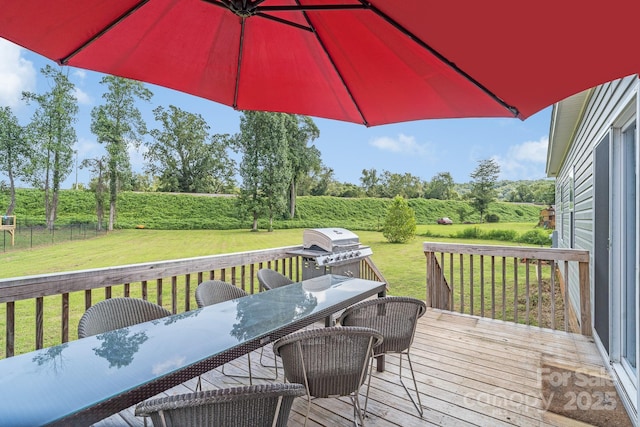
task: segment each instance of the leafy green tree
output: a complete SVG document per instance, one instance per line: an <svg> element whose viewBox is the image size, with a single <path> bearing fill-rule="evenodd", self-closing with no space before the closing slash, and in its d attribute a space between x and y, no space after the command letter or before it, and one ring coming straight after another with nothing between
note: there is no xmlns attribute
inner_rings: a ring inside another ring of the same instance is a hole
<svg viewBox="0 0 640 427"><path fill-rule="evenodd" d="M345 182L346 183L334 182L331 187L330 195L338 197L351 198L360 198L366 196L362 188L354 184Z"/></svg>
<svg viewBox="0 0 640 427"><path fill-rule="evenodd" d="M142 84L143 83L114 76L104 76L100 82L107 87L107 91L103 94L104 104L93 108L91 115L92 119L91 130L97 137L98 142L104 144L107 152L107 169L109 177L109 200L110 206L108 231L113 230L116 217L116 206L119 187L124 181L123 176L131 176L131 169L128 149L130 145L139 146L143 136L147 133L146 125L139 110L136 105L137 100L149 101L154 94Z"/></svg>
<svg viewBox="0 0 640 427"><path fill-rule="evenodd" d="M404 243L415 237L416 225L415 211L410 207L405 199L400 196L396 196L393 200L391 205L388 210L383 229L383 236L391 243Z"/></svg>
<svg viewBox="0 0 640 427"><path fill-rule="evenodd" d="M322 165L318 172L313 172L308 176L311 181L310 190L309 194L314 196L318 196L327 195L331 186L332 186L335 181L333 169Z"/></svg>
<svg viewBox="0 0 640 427"><path fill-rule="evenodd" d="M81 163L80 168L89 168L93 175L93 179L90 183L90 190L95 193L96 207L96 213L98 226L97 227L98 231L101 231L104 220L104 212L106 188L105 181L107 158L106 156L96 157L98 158L84 159Z"/></svg>
<svg viewBox="0 0 640 427"><path fill-rule="evenodd" d="M231 138L227 135L209 135L209 126L201 115L187 112L170 104L168 111L160 106L153 110L155 118L161 125L161 129L153 129L150 133L154 140L147 143L148 149L144 156L148 162L146 166L147 171L159 177L159 191L194 193L218 193L233 187L233 179L235 164L229 157L227 152Z"/></svg>
<svg viewBox="0 0 640 427"><path fill-rule="evenodd" d="M398 195L400 195L406 198L417 198L422 196L424 188L423 182L420 178L409 173L401 174L388 172L384 170L381 179L381 190L380 195L383 197L392 198Z"/></svg>
<svg viewBox="0 0 640 427"><path fill-rule="evenodd" d="M25 139L24 131L10 107L0 107L0 171L8 177L9 187L10 201L4 215L12 215L15 208L15 183L16 179L27 177L28 171L27 166L29 162L30 154L30 148Z"/></svg>
<svg viewBox="0 0 640 427"><path fill-rule="evenodd" d="M513 202L534 202L534 194L531 185L526 183L520 183L516 185L514 190L509 193L508 201Z"/></svg>
<svg viewBox="0 0 640 427"><path fill-rule="evenodd" d="M473 208L479 212L481 223L484 219L484 214L489 206L496 198L496 192L495 187L500 171L500 167L494 159L486 159L480 161L476 169L471 174L472 182L471 197L470 202Z"/></svg>
<svg viewBox="0 0 640 427"><path fill-rule="evenodd" d="M295 217L297 185L306 176L311 172L318 172L322 165L320 151L314 146L309 144L319 137L320 131L310 117L297 115L284 114L285 123L286 137L288 145L288 158L290 163L291 173L291 178L289 196L289 214L291 218Z"/></svg>
<svg viewBox="0 0 640 427"><path fill-rule="evenodd" d="M540 180L532 185L533 201L544 204L549 205L553 205L555 202L555 182L550 180Z"/></svg>
<svg viewBox="0 0 640 427"><path fill-rule="evenodd" d="M61 71L47 64L40 72L48 79L51 86L51 91L41 94L23 92L23 97L27 103L35 102L36 109L28 128L28 136L32 150L32 169L31 179L34 184L44 189L45 197L45 211L47 227L52 230L56 219L60 186L72 171L74 151L73 147L77 139L74 125L77 120L78 107L74 92L75 87Z"/></svg>
<svg viewBox="0 0 640 427"><path fill-rule="evenodd" d="M265 212L269 218L269 231L273 231L272 224L274 216L286 213L287 204L287 191L290 187L292 172L288 156L289 148L286 135L285 114L253 111L246 111L241 118L240 125L240 133L236 140L236 149L242 153L242 158L239 169L239 173L242 178L239 200L240 205L252 215L252 231L257 231L257 222L260 215Z"/></svg>
<svg viewBox="0 0 640 427"><path fill-rule="evenodd" d="M426 185L425 198L444 200L450 200L455 199L456 194L454 188L455 184L451 175L449 172L440 172L432 178L430 182Z"/></svg>
<svg viewBox="0 0 640 427"><path fill-rule="evenodd" d="M380 185L381 179L376 169L372 168L373 169L363 169L361 174L360 181L361 185L365 192L366 196L371 197L380 197L381 190Z"/></svg>

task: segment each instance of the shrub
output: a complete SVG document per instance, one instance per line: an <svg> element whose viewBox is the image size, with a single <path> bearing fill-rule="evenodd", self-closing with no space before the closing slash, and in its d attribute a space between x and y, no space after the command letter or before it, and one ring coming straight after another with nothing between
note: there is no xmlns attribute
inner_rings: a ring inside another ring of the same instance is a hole
<svg viewBox="0 0 640 427"><path fill-rule="evenodd" d="M523 243L539 245L544 246L551 246L551 238L549 232L544 231L539 229L537 230L531 230L522 234L518 239L518 242Z"/></svg>
<svg viewBox="0 0 640 427"><path fill-rule="evenodd" d="M411 239L415 236L416 226L415 212L408 204L406 200L400 196L396 196L393 200L391 205L388 210L383 230L383 236L391 243L404 243Z"/></svg>
<svg viewBox="0 0 640 427"><path fill-rule="evenodd" d="M482 238L491 240L510 241L516 241L518 234L515 230L490 230L482 234Z"/></svg>
<svg viewBox="0 0 640 427"><path fill-rule="evenodd" d="M472 227L470 228L466 228L463 230L454 234L454 237L458 238L467 239L476 239L480 238L482 233L479 227Z"/></svg>
<svg viewBox="0 0 640 427"><path fill-rule="evenodd" d="M500 218L497 214L491 213L489 215L488 213L485 217L486 222L491 223L498 223L500 219Z"/></svg>

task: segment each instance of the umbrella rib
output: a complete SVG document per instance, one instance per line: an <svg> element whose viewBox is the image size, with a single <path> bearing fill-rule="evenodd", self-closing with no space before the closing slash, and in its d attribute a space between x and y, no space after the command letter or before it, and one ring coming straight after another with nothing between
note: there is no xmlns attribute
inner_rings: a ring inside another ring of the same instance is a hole
<svg viewBox="0 0 640 427"><path fill-rule="evenodd" d="M516 117L520 116L519 110L514 106L507 103L451 61L432 47L416 36L389 16L369 3L364 3L364 0L360 0L363 4L368 6L371 10L391 25L406 35L423 48L427 50L463 77L501 105Z"/></svg>
<svg viewBox="0 0 640 427"><path fill-rule="evenodd" d="M245 26L246 22L246 18L242 18L241 23L241 31L239 43L239 48L237 69L234 95L233 108L237 110L237 105L239 89L240 76L241 72L244 41Z"/></svg>
<svg viewBox="0 0 640 427"><path fill-rule="evenodd" d="M352 101L356 109L362 120L363 125L368 126L368 123L360 107L348 85L342 75L335 62L330 54L327 49L324 43L312 24L306 12L302 11L304 17L309 26L312 30L319 44L327 56L332 66L336 72L338 77L342 83L348 95ZM299 6L299 0L295 1Z"/></svg>
<svg viewBox="0 0 640 427"><path fill-rule="evenodd" d="M117 25L137 11L151 0L142 0L106 26L86 41L81 45L75 49L69 54L62 58L58 60L58 63L62 65L66 65L72 58L88 47L94 42Z"/></svg>
<svg viewBox="0 0 640 427"><path fill-rule="evenodd" d="M280 18L270 15L262 13L259 12L254 15L262 18L271 20L280 23L284 24L300 29L311 32L313 32L312 28L307 26L301 25L297 23Z"/></svg>

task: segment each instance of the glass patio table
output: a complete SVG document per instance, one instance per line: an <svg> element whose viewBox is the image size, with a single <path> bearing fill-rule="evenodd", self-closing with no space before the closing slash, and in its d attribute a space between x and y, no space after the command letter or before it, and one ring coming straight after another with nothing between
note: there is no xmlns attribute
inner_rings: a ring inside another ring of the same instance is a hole
<svg viewBox="0 0 640 427"><path fill-rule="evenodd" d="M370 296L385 294L386 283L333 275L327 275L195 310L0 360L0 424L16 426L91 424L254 350L272 341L311 324Z"/></svg>

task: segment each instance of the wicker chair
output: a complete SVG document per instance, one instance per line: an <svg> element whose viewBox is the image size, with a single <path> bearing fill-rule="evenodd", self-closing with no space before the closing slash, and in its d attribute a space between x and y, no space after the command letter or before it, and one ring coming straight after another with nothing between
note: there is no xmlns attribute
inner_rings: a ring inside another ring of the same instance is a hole
<svg viewBox="0 0 640 427"><path fill-rule="evenodd" d="M426 312L426 304L422 301L417 299L405 297L385 297L360 302L346 309L338 320L342 326L355 326L372 328L380 332L384 339L383 343L374 349L374 358L390 353L395 353L400 355L399 374L401 383L422 418L423 411L416 380L409 353L414 337L418 319ZM417 403L403 381L402 372L402 363L403 355L406 355L412 377L417 399ZM367 407L371 375L370 374L364 410L365 414ZM371 367L373 370L373 358Z"/></svg>
<svg viewBox="0 0 640 427"><path fill-rule="evenodd" d="M136 416L150 417L154 426L170 427L174 426L187 427L215 426L220 427L270 427L275 426L286 427L292 403L295 397L304 395L306 389L300 384L270 384L202 391L148 400L137 405L135 412Z"/></svg>
<svg viewBox="0 0 640 427"><path fill-rule="evenodd" d="M257 276L258 281L261 287L266 290L269 290L294 283L291 279L284 275L274 270L266 268L263 268L258 271Z"/></svg>
<svg viewBox="0 0 640 427"><path fill-rule="evenodd" d="M286 379L290 382L304 384L307 392L307 406L305 425L308 419L312 397L320 398L350 396L354 410L354 424L359 419L362 426L364 422L359 400L359 390L366 378L368 362L373 354L373 349L381 343L383 339L380 333L370 328L352 327L328 327L326 328L297 332L282 338L274 343L274 353L281 357Z"/></svg>
<svg viewBox="0 0 640 427"><path fill-rule="evenodd" d="M195 296L196 301L199 308L206 306L212 305L233 299L239 298L249 295L245 291L229 283L219 280L209 280L200 283L196 289ZM251 359L249 354L247 354L249 376L233 374L233 375L225 373L225 368L223 364L222 371L223 375L233 376L232 377L248 378L251 385L254 378L258 379L273 380L277 379L277 371L275 377L257 377L252 375ZM198 382L196 386L196 390L201 390L201 377L199 377Z"/></svg>
<svg viewBox="0 0 640 427"><path fill-rule="evenodd" d="M158 305L148 301L140 299L123 297L124 298L112 298L101 301L91 307L84 313L79 322L78 329L78 337L82 338L95 335L113 330L122 328L136 324L157 319L171 315L170 311Z"/></svg>
<svg viewBox="0 0 640 427"><path fill-rule="evenodd" d="M249 295L245 291L229 283L218 280L210 280L200 283L196 289L195 296L196 302L199 308L215 304L233 299L239 298Z"/></svg>

